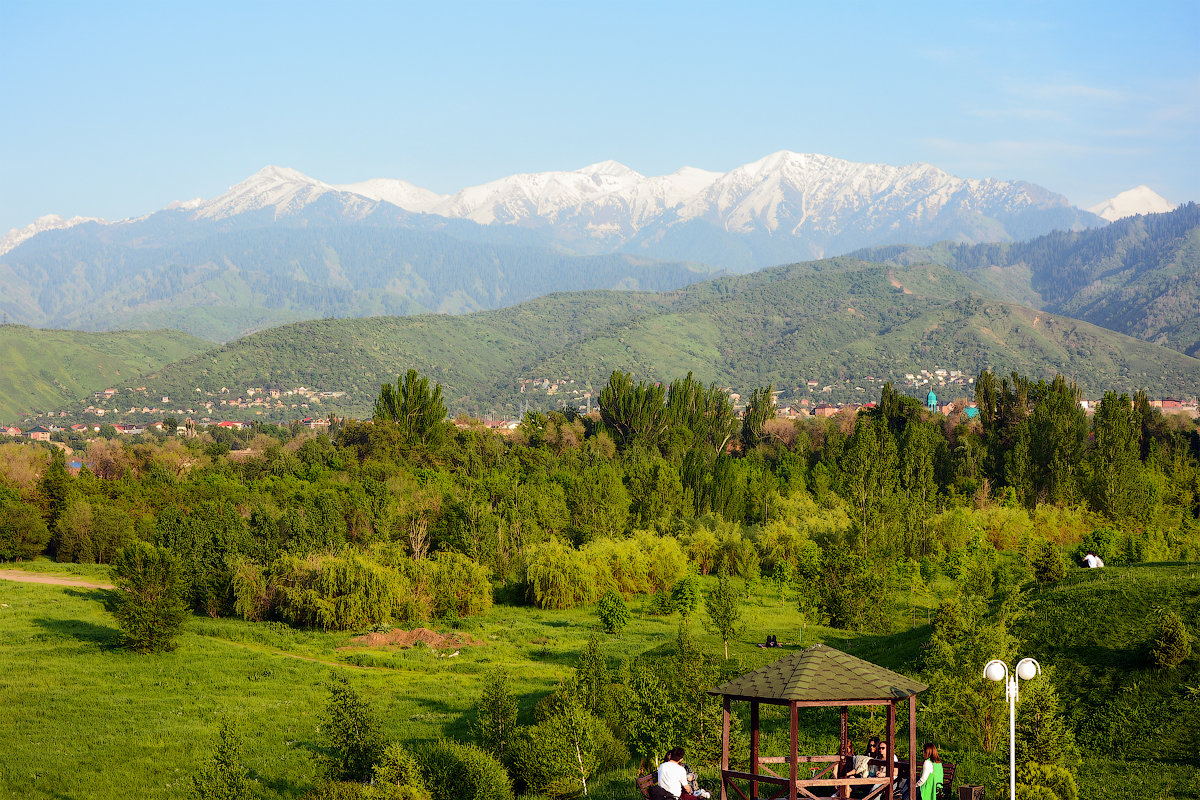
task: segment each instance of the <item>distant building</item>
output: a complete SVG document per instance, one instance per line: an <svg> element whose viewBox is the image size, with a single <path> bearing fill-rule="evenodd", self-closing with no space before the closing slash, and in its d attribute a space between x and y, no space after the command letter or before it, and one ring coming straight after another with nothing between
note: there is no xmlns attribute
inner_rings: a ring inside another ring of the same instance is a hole
<svg viewBox="0 0 1200 800"><path fill-rule="evenodd" d="M30 429L27 434L31 440L49 442L51 437L51 433L50 429L44 426L38 426Z"/></svg>

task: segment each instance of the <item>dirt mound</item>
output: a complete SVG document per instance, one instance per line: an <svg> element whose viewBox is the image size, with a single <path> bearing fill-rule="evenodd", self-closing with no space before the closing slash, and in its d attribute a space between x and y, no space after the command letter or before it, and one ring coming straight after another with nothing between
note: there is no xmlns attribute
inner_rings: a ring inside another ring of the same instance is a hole
<svg viewBox="0 0 1200 800"><path fill-rule="evenodd" d="M409 648L420 642L434 649L456 648L483 644L469 636L460 633L444 634L422 627L418 627L410 631L396 629L386 632L369 633L353 638L349 647L390 648Z"/></svg>

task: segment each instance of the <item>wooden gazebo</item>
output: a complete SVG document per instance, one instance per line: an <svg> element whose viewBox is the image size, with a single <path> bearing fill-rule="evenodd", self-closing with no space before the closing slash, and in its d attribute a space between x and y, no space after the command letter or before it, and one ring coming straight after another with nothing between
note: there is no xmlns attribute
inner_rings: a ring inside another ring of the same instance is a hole
<svg viewBox="0 0 1200 800"><path fill-rule="evenodd" d="M730 800L730 790L741 800L817 798L831 796L848 797L852 786L870 787L863 800L892 800L895 779L887 769L886 777L864 778L846 777L847 764L853 751L849 739L848 718L849 706L887 706L886 735L890 760L895 758L896 712L898 703L908 700L909 760L896 763L899 770L907 770L911 788L917 779L916 695L929 687L909 678L819 643L709 690L710 694L723 696L721 779L721 800ZM840 748L837 755L799 755L798 750L798 709L812 707L841 707ZM759 706L763 703L790 707L790 753L786 756L765 757L759 755ZM750 702L750 771L730 769L730 710L732 701ZM788 775L778 774L765 765L786 764ZM760 784L768 784L774 792L759 795ZM808 764L809 775L801 779L799 765ZM876 766L886 766L884 761L873 761ZM749 784L745 792L738 782Z"/></svg>

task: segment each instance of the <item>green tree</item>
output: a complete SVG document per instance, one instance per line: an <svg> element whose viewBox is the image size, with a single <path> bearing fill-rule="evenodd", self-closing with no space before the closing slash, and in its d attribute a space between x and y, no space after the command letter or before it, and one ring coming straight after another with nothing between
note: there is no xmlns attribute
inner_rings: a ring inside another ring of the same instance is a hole
<svg viewBox="0 0 1200 800"><path fill-rule="evenodd" d="M137 652L154 653L172 650L188 613L183 597L183 575L177 558L169 550L140 541L134 541L120 550L114 559L111 568L115 588L111 593L115 616L126 647Z"/></svg>
<svg viewBox="0 0 1200 800"><path fill-rule="evenodd" d="M1140 439L1139 420L1128 395L1107 392L1096 409L1093 422L1095 444L1089 456L1092 478L1091 499L1095 508L1113 519L1123 519L1131 513L1141 465L1139 457Z"/></svg>
<svg viewBox="0 0 1200 800"><path fill-rule="evenodd" d="M621 593L611 589L600 598L597 607L597 613L603 628L608 634L619 634L628 622L629 618L629 610Z"/></svg>
<svg viewBox="0 0 1200 800"><path fill-rule="evenodd" d="M661 442L669 423L665 405L666 390L661 384L649 384L643 381L635 384L631 376L618 370L613 372L598 396L602 422L611 432L619 448L623 450L635 444L657 448Z"/></svg>
<svg viewBox="0 0 1200 800"><path fill-rule="evenodd" d="M419 765L413 754L400 744L392 743L384 749L378 762L374 767L372 800L428 800L429 796Z"/></svg>
<svg viewBox="0 0 1200 800"><path fill-rule="evenodd" d="M1190 657L1192 653L1191 637L1180 615L1174 611L1167 611L1161 615L1157 635L1150 649L1151 662L1156 668L1164 669L1176 667Z"/></svg>
<svg viewBox="0 0 1200 800"><path fill-rule="evenodd" d="M447 430L446 418L447 411L442 398L442 387L437 383L432 391L429 387L429 379L410 369L395 385L383 384L374 409L373 419L377 422L394 422L401 436L402 445L406 447L420 446L429 450L437 450L445 441Z"/></svg>
<svg viewBox="0 0 1200 800"><path fill-rule="evenodd" d="M234 723L226 718L221 724L213 757L192 780L191 796L197 800L240 800L250 796L252 783L244 760L242 740Z"/></svg>
<svg viewBox="0 0 1200 800"><path fill-rule="evenodd" d="M743 418L741 437L743 446L746 450L750 450L757 446L763 437L763 427L767 421L776 418L776 405L772 387L769 383L766 387L759 387L751 392Z"/></svg>
<svg viewBox="0 0 1200 800"><path fill-rule="evenodd" d="M1053 674L1050 668L1044 668L1043 673L1036 679L1022 683L1016 719L1017 753L1018 762L1032 762L1045 765L1069 766L1078 761L1079 755L1074 735L1063 714L1061 703L1053 682Z"/></svg>
<svg viewBox="0 0 1200 800"><path fill-rule="evenodd" d="M1058 581L1066 576L1066 563L1060 548L1052 542L1044 542L1032 561L1035 578L1041 583L1049 583Z"/></svg>
<svg viewBox="0 0 1200 800"><path fill-rule="evenodd" d="M471 724L472 731L484 749L502 762L506 761L506 750L515 732L518 713L517 701L512 693L511 679L504 667L496 667L485 675L483 690L474 707L474 718Z"/></svg>
<svg viewBox="0 0 1200 800"><path fill-rule="evenodd" d="M0 561L31 559L42 553L50 539L50 532L41 515L35 507L14 499L10 500L0 497Z"/></svg>
<svg viewBox="0 0 1200 800"><path fill-rule="evenodd" d="M699 577L693 575L686 575L675 583L671 590L671 602L674 609L680 613L685 624L691 617L699 606L703 599L700 587Z"/></svg>
<svg viewBox="0 0 1200 800"><path fill-rule="evenodd" d="M717 586L705 598L705 606L708 617L707 628L722 639L725 659L729 658L728 646L729 640L741 634L746 629L742 621L742 603L738 593L733 586L728 572L722 569L718 576Z"/></svg>
<svg viewBox="0 0 1200 800"><path fill-rule="evenodd" d="M370 778L374 767L384 750L385 745L380 722L358 690L351 686L346 676L334 673L328 685L330 693L322 726L326 744L325 769L327 776L335 781L345 779L363 782Z"/></svg>

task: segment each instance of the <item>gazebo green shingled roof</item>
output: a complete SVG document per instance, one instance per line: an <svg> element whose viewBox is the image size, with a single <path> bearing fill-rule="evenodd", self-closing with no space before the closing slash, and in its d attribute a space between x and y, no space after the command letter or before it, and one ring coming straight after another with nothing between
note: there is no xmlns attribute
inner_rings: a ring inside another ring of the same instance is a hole
<svg viewBox="0 0 1200 800"><path fill-rule="evenodd" d="M875 700L886 701L904 699L929 688L924 684L822 644L816 644L712 689L709 694L733 696L766 701L826 701Z"/></svg>

